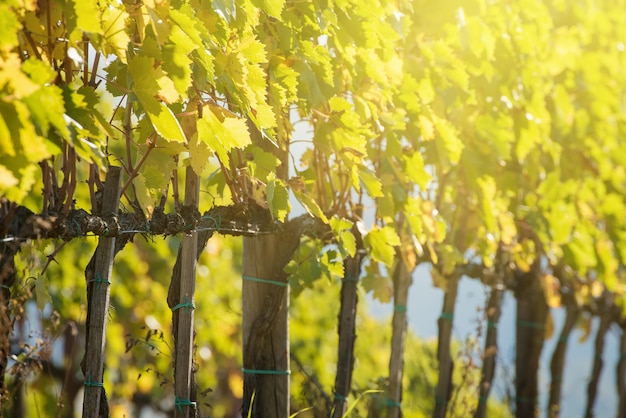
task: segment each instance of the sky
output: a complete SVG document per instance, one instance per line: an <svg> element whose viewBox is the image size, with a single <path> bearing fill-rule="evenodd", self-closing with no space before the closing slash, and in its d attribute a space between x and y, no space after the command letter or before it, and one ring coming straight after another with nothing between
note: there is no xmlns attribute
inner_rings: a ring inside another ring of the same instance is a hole
<svg viewBox="0 0 626 418"><path fill-rule="evenodd" d="M590 337L583 343L577 342L583 331L575 329L570 336L566 358L562 394L562 417L572 417L583 416L587 399L587 385L592 369L594 341L599 321L594 318ZM432 286L428 265L422 265L415 270L413 277L413 284L409 291L409 300L407 304L408 321L410 329L420 337L426 339L437 339L437 322L443 303L444 292ZM465 277L460 281L455 311L452 336L458 341L465 341L468 335L476 335L477 321L481 320L482 314L478 309L485 306L487 298L484 287L479 281ZM594 411L596 417L613 417L617 414L616 368L619 355L620 333L614 324L607 334L605 342L604 363ZM496 386L491 396L502 396L504 392L503 385L506 380L504 373L503 364L507 367L510 373L514 372L515 362L515 320L516 302L512 294L508 291L504 298L499 326L498 341L499 350L497 359ZM541 417L546 417L545 409L547 404L550 379L549 365L565 316L563 309L552 309L555 328L555 335L544 344L539 374ZM393 304L382 304L368 297L367 303L371 312L380 319L390 319L393 312Z"/></svg>

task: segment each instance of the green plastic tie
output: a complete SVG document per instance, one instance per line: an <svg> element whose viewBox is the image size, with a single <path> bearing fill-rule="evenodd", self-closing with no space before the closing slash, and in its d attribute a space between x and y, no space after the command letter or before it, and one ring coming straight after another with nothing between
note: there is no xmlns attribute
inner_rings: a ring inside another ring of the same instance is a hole
<svg viewBox="0 0 626 418"><path fill-rule="evenodd" d="M624 352L620 354L620 356L619 360L622 361L626 361L626 352L625 354Z"/></svg>
<svg viewBox="0 0 626 418"><path fill-rule="evenodd" d="M395 305L393 310L399 313L406 313L407 311L407 307L404 305Z"/></svg>
<svg viewBox="0 0 626 418"><path fill-rule="evenodd" d="M451 313L447 312L443 312L440 316L440 320L441 319L452 321L454 317L455 316Z"/></svg>
<svg viewBox="0 0 626 418"><path fill-rule="evenodd" d="M89 392L91 389L91 387L99 387L103 388L104 386L102 382L97 382L91 381L91 376L92 375L88 374L85 381L84 380L84 384L88 389Z"/></svg>
<svg viewBox="0 0 626 418"><path fill-rule="evenodd" d="M217 214L217 219L209 215L205 215L201 218L203 219L212 221L215 225L215 229L219 231L221 228L221 214Z"/></svg>
<svg viewBox="0 0 626 418"><path fill-rule="evenodd" d="M545 328L545 324L540 322L526 321L517 321L518 326L536 329L541 329L541 330Z"/></svg>
<svg viewBox="0 0 626 418"><path fill-rule="evenodd" d="M179 412L179 413L183 413L183 406L190 406L194 408L194 410L197 406L196 402L191 401L188 399L179 398L177 395L175 398L175 405Z"/></svg>
<svg viewBox="0 0 626 418"><path fill-rule="evenodd" d="M479 396L479 403L486 403L488 398L488 396L486 396L482 395L484 396Z"/></svg>
<svg viewBox="0 0 626 418"><path fill-rule="evenodd" d="M438 396L435 398L436 402L437 405L441 405L444 404L444 400L440 397Z"/></svg>
<svg viewBox="0 0 626 418"><path fill-rule="evenodd" d="M150 223L148 220L146 223L146 229L147 233L152 233L151 230Z"/></svg>
<svg viewBox="0 0 626 418"><path fill-rule="evenodd" d="M292 371L288 370L261 370L251 369L241 368L242 372L246 374L267 375L290 375Z"/></svg>
<svg viewBox="0 0 626 418"><path fill-rule="evenodd" d="M517 397L516 400L517 402L522 403L534 403L536 402L536 398L532 397Z"/></svg>
<svg viewBox="0 0 626 418"><path fill-rule="evenodd" d="M77 219L73 219L72 221L75 227L76 227L77 233L81 233L82 232L81 227Z"/></svg>
<svg viewBox="0 0 626 418"><path fill-rule="evenodd" d="M397 401L392 400L391 398L387 397L385 401L386 406L391 407L395 407L399 408L401 407L401 403Z"/></svg>
<svg viewBox="0 0 626 418"><path fill-rule="evenodd" d="M558 338L558 342L563 343L567 342L568 338L568 337L563 335Z"/></svg>
<svg viewBox="0 0 626 418"><path fill-rule="evenodd" d="M184 303L180 303L172 308L173 309L170 310L175 311L181 308L185 308L186 311L189 311L189 309L195 309L195 305L191 302L190 303L189 299L185 296L184 300L186 301Z"/></svg>
<svg viewBox="0 0 626 418"><path fill-rule="evenodd" d="M288 282L283 282L271 280L269 280L253 277L244 275L241 277L245 280L262 283L269 284L271 284L284 287L288 286Z"/></svg>
<svg viewBox="0 0 626 418"><path fill-rule="evenodd" d="M11 287L3 284L1 286L0 284L0 288L2 288L6 289L10 291L11 289Z"/></svg>
<svg viewBox="0 0 626 418"><path fill-rule="evenodd" d="M341 401L346 401L347 399L347 397L343 395L337 394L334 395L334 400Z"/></svg>
<svg viewBox="0 0 626 418"><path fill-rule="evenodd" d="M100 290L102 282L108 285L110 285L111 284L109 280L107 279L102 279L100 273L96 272L95 274L96 278L89 281L91 283L96 283L96 289L99 290Z"/></svg>
<svg viewBox="0 0 626 418"><path fill-rule="evenodd" d="M357 282L359 281L359 277L349 276L345 277L342 279L347 282Z"/></svg>
<svg viewBox="0 0 626 418"><path fill-rule="evenodd" d="M487 327L492 329L496 329L497 327L497 322L496 322L492 320L488 320L487 323Z"/></svg>

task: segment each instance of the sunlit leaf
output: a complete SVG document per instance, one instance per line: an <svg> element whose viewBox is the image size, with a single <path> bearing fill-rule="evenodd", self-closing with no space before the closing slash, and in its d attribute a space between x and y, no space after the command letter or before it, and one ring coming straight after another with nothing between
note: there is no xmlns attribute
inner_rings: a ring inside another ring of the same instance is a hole
<svg viewBox="0 0 626 418"><path fill-rule="evenodd" d="M268 206L273 217L279 221L283 222L291 209L291 206L289 202L289 193L282 180L276 178L272 172L267 179L266 193Z"/></svg>
<svg viewBox="0 0 626 418"><path fill-rule="evenodd" d="M382 263L389 267L393 264L395 253L395 247L401 244L399 236L394 229L388 226L381 227L374 226L370 232L365 236L364 241L365 245L369 247L371 252L371 256L374 260Z"/></svg>

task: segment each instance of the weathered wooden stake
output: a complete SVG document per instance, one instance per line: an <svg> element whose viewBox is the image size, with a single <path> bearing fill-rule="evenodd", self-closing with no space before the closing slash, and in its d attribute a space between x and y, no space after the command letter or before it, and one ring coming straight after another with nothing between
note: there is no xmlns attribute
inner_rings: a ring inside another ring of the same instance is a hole
<svg viewBox="0 0 626 418"><path fill-rule="evenodd" d="M616 377L617 381L617 393L619 401L617 418L626 418L626 329L622 324L621 332L621 336L619 348L620 350L620 356L618 361Z"/></svg>
<svg viewBox="0 0 626 418"><path fill-rule="evenodd" d="M571 301L565 305L566 313L565 322L562 329L550 363L551 379L548 405L547 408L547 414L548 418L558 418L560 414L561 404L561 391L563 379L565 360L565 356L567 349L569 336L574 328L579 315L579 310L573 295L570 295Z"/></svg>
<svg viewBox="0 0 626 418"><path fill-rule="evenodd" d="M488 399L492 386L495 373L497 356L498 351L497 340L498 333L497 328L501 313L501 302L504 291L504 286L500 283L496 283L491 290L486 310L487 322L487 330L484 347L484 355L481 376L481 383L479 389L479 402L474 417L477 418L482 418L486 417Z"/></svg>
<svg viewBox="0 0 626 418"><path fill-rule="evenodd" d="M289 326L288 311L289 291L283 269L298 241L296 240L288 251L282 254L278 253L285 244L285 237L278 235L264 235L251 238L244 238L242 302L243 320L242 318L244 382L243 416L260 417L289 417Z"/></svg>
<svg viewBox="0 0 626 418"><path fill-rule="evenodd" d="M451 336L459 279L458 273L448 277L448 288L445 294L441 315L438 321L439 334L438 343L439 376L436 391L436 401L433 418L445 418L448 404L452 393L453 384L452 379L454 364L450 351L451 347Z"/></svg>
<svg viewBox="0 0 626 418"><path fill-rule="evenodd" d="M190 399L192 394L192 372L193 350L195 285L197 257L198 233L194 229L184 234L181 245L181 269L179 303L171 309L178 312L176 331L175 374L175 417L187 418L196 414L195 399ZM186 172L185 197L184 205L198 209L199 193L199 178L189 165Z"/></svg>
<svg viewBox="0 0 626 418"><path fill-rule="evenodd" d="M594 359L591 377L588 383L587 392L587 403L585 415L585 418L594 418L594 409L600 377L603 366L603 354L605 343L605 338L611 324L611 317L607 312L600 315L600 321L598 330L596 336L594 347Z"/></svg>
<svg viewBox="0 0 626 418"><path fill-rule="evenodd" d="M362 255L358 254L353 257L349 258L344 261L344 265L345 277L342 283L341 292L341 300L340 311L338 321L338 333L339 337L338 346L338 354L337 369L335 383L335 390L333 418L343 417L346 412L348 406L347 399L350 391L355 357L354 356L354 345L356 337L356 318L358 298L357 289L361 266Z"/></svg>
<svg viewBox="0 0 626 418"><path fill-rule="evenodd" d="M397 262L393 277L394 279L394 312L392 322L392 330L391 351L389 367L389 384L387 392L387 418L399 418L401 412L402 390L402 384L404 357L407 322L407 310L408 292L411 282L411 273L408 269L401 255Z"/></svg>
<svg viewBox="0 0 626 418"><path fill-rule="evenodd" d="M88 301L87 336L85 354L83 362L85 378L85 391L83 405L83 417L95 418L107 414L102 411L109 408L101 408L101 401L104 395L103 379L106 333L110 295L110 282L114 256L116 238L103 236L99 239L99 243L96 250L94 272L93 277L87 277ZM115 216L118 210L121 185L121 167L109 167L103 194L102 209L102 216Z"/></svg>
<svg viewBox="0 0 626 418"><path fill-rule="evenodd" d="M516 395L516 418L523 418L534 417L537 413L538 395L539 391L538 382L538 375L539 363L545 337L545 325L549 311L537 268L533 265L531 272L523 273L524 278L519 280L522 284L517 287L516 294L517 303L516 312L517 319L516 328L516 375L515 379Z"/></svg>

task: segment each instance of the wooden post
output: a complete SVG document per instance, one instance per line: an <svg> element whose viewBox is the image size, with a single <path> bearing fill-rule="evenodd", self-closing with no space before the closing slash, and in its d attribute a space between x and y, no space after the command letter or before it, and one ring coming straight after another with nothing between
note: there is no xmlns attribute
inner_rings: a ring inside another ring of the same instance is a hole
<svg viewBox="0 0 626 418"><path fill-rule="evenodd" d="M438 345L439 375L436 391L436 403L433 415L434 418L445 418L448 404L451 396L453 385L452 379L453 375L454 363L450 353L451 345L451 334L459 280L459 276L456 273L448 277L448 288L445 294L441 315L438 321L439 332Z"/></svg>
<svg viewBox="0 0 626 418"><path fill-rule="evenodd" d="M516 395L516 418L534 417L538 412L537 407L539 390L538 385L538 372L540 359L545 337L545 325L549 310L537 270L534 266L530 273L524 273L516 292L517 305L516 344L516 373L515 377Z"/></svg>
<svg viewBox="0 0 626 418"><path fill-rule="evenodd" d="M281 234L244 238L242 302L243 320L242 318L244 382L243 416L260 417L289 417L289 329L288 310L289 292L283 268L291 253L277 254L280 248L284 248L285 243ZM292 249L298 244L296 240Z"/></svg>
<svg viewBox="0 0 626 418"><path fill-rule="evenodd" d="M11 299L11 287L15 281L16 275L14 258L19 247L16 243L10 242L5 243L0 243L0 411L3 411L2 407L9 394L6 388L5 377L11 352L10 335L12 328L12 324L9 312L9 306ZM5 213L1 213L8 209L8 203L0 201L0 220Z"/></svg>
<svg viewBox="0 0 626 418"><path fill-rule="evenodd" d="M550 364L550 376L551 380L547 413L547 418L557 418L560 416L561 402L561 392L565 363L565 356L568 344L568 338L575 326L579 315L579 310L574 297L570 294L568 299L572 299L565 304L566 314L565 322L562 329L556 346L554 350Z"/></svg>
<svg viewBox="0 0 626 418"><path fill-rule="evenodd" d="M195 278L196 274L198 234L194 228L184 234L181 245L181 269L179 303L171 309L177 312L175 367L175 417L182 417L186 418L195 415L195 400L190 399L191 395L194 327ZM199 179L190 165L186 171L185 198L184 204L197 209L199 198ZM189 413L193 410L193 415Z"/></svg>
<svg viewBox="0 0 626 418"><path fill-rule="evenodd" d="M391 352L389 366L389 384L387 392L387 418L399 418L401 414L402 388L402 383L404 359L405 344L407 324L407 310L408 292L411 282L411 272L408 270L403 257L399 256L394 273L394 312L392 322L392 329Z"/></svg>
<svg viewBox="0 0 626 418"><path fill-rule="evenodd" d="M603 366L603 355L605 343L605 338L612 322L609 312L603 312L600 316L599 321L600 321L598 330L596 336L594 347L594 361L591 376L588 383L587 392L587 404L585 414L585 418L594 418L594 410L600 378Z"/></svg>
<svg viewBox="0 0 626 418"><path fill-rule="evenodd" d="M110 295L110 282L115 250L115 237L109 237L101 236L95 255L95 264L93 277L88 277L88 304L87 335L85 355L83 362L85 378L85 391L83 405L83 417L95 418L102 415L101 402L104 393L103 380L106 333ZM121 167L109 167L103 194L102 211L102 216L115 216L118 210L121 185Z"/></svg>
<svg viewBox="0 0 626 418"><path fill-rule="evenodd" d="M487 330L485 339L483 363L481 375L481 381L479 389L479 402L474 417L477 418L485 418L487 411L487 404L489 395L492 388L495 373L498 350L497 338L498 334L497 327L500 319L501 311L501 302L504 292L504 285L497 281L496 284L492 287L486 310L487 324Z"/></svg>
<svg viewBox="0 0 626 418"><path fill-rule="evenodd" d="M354 345L356 338L356 319L358 298L357 289L360 273L362 256L358 254L353 257L349 258L344 261L344 266L345 276L342 283L341 292L341 300L340 311L338 321L338 354L337 369L335 383L335 390L333 418L344 417L348 407L347 398L350 392L354 363L355 359L354 354Z"/></svg>
<svg viewBox="0 0 626 418"><path fill-rule="evenodd" d="M622 324L620 344L619 347L620 355L617 366L616 378L617 380L618 409L617 418L626 418L626 330Z"/></svg>

